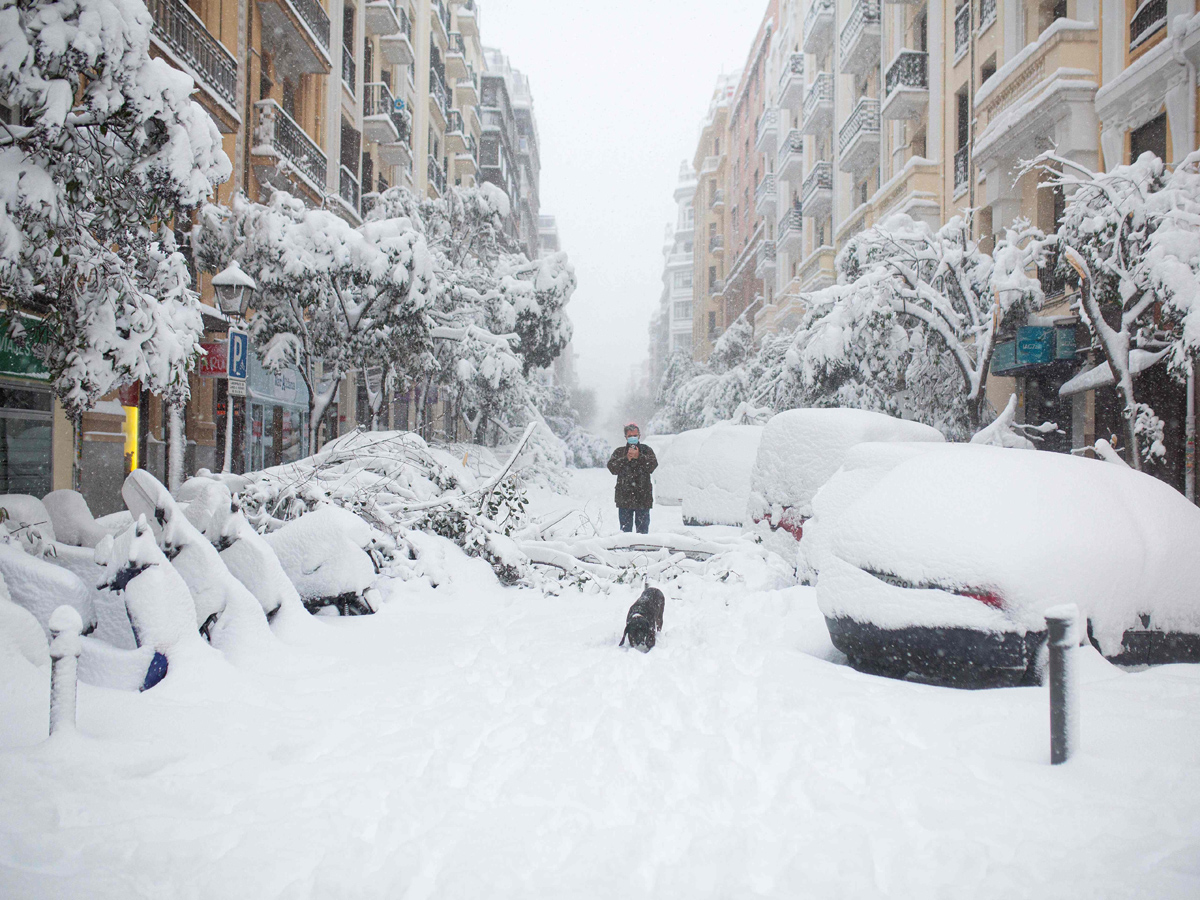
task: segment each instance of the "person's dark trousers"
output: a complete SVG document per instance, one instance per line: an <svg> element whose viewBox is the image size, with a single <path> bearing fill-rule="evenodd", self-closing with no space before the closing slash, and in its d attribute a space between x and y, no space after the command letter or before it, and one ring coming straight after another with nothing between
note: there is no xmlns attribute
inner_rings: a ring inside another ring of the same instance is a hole
<svg viewBox="0 0 1200 900"><path fill-rule="evenodd" d="M633 532L635 525L638 533L643 534L649 533L650 509L634 509L618 508L620 527L623 532Z"/></svg>

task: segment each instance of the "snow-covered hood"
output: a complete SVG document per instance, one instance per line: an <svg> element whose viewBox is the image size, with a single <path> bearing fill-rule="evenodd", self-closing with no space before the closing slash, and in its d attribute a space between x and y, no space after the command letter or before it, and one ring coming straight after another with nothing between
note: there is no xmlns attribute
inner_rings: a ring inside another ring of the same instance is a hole
<svg viewBox="0 0 1200 900"><path fill-rule="evenodd" d="M1118 653L1124 629L1138 626L1138 615L1151 614L1151 627L1169 631L1200 631L1200 511L1162 481L1113 464L1052 453L949 444L920 454L893 453L889 460L868 451L829 483L817 500L818 514L829 491L817 600L826 616L846 615L890 628L912 625L958 625L997 630L1044 629L1043 611L1052 606L1074 602L1091 621L1105 654Z"/></svg>

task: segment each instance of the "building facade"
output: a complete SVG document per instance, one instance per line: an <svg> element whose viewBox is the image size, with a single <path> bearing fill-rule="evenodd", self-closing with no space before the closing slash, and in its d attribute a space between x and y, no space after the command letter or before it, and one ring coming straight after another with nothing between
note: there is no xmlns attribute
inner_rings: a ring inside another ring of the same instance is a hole
<svg viewBox="0 0 1200 900"><path fill-rule="evenodd" d="M685 161L680 166L679 179L674 195L676 206L676 221L666 228L663 251L664 263L659 308L651 323L651 351L650 382L655 385L660 381L670 355L676 353L693 354L693 336L695 209L696 178L690 163Z"/></svg>
<svg viewBox="0 0 1200 900"><path fill-rule="evenodd" d="M1065 159L1093 170L1111 169L1148 151L1175 165L1196 149L1200 22L1194 0L775 0L768 5L736 88L727 100L719 86L702 129L692 167L697 171L694 355L706 360L715 338L748 308L757 334L794 329L805 312L804 295L834 282L834 258L852 236L896 213L906 213L935 227L962 215L985 250L1019 217L1050 233L1056 230L1066 200L1041 171L1022 174L1023 162L1051 149ZM1100 360L1074 308L1077 292L1047 271L1043 280L1048 303L1025 335L1003 335L989 381L989 400L999 410L1016 394L1020 421L1056 421L1062 432L1046 441L1053 450L1080 449L1119 431L1120 409L1113 388L1074 378ZM1167 426L1167 481L1182 481L1184 390L1159 371L1140 374ZM1016 350L1019 337L1045 351L1031 356Z"/></svg>
<svg viewBox="0 0 1200 900"><path fill-rule="evenodd" d="M226 204L237 191L262 201L272 188L285 189L313 207L327 207L357 226L380 191L403 185L421 197L440 198L452 184L469 187L481 182L485 116L482 99L487 68L476 0L257 0L146 0L153 22L150 50L195 79L195 97L217 124L234 169L229 181L219 187L215 201ZM210 354L190 378L191 398L183 415L186 471L222 468L227 403L232 399L233 441L232 469L240 472L289 461L313 451L307 444L308 396L295 372L270 372L251 358L246 397L227 398L223 364L227 319L216 310L210 273L195 272L195 284L206 310L203 343ZM8 440L0 492L44 493L73 485L73 428L47 387L48 374L32 354L15 346L0 346L0 426ZM120 487L130 468L146 468L165 482L170 439L161 400L133 384L106 398L84 417L82 492L97 515L121 508ZM515 231L532 258L539 252L538 143L528 79L508 71L513 97L512 183L499 182L513 199ZM418 410L415 396L389 398L380 426L421 428L427 436L456 436L456 424L434 388ZM366 386L357 372L343 380L322 432L323 439L370 423ZM5 120L16 113L0 107Z"/></svg>

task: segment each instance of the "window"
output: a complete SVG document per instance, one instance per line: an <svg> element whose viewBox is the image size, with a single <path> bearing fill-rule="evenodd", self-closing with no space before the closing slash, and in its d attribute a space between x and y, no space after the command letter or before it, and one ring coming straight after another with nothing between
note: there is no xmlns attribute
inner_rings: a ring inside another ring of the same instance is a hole
<svg viewBox="0 0 1200 900"><path fill-rule="evenodd" d="M689 319L692 317L692 301L676 301L673 307L673 317L678 320Z"/></svg>
<svg viewBox="0 0 1200 900"><path fill-rule="evenodd" d="M868 182L864 180L857 185L855 191L855 197L856 201L860 206L866 203L868 199Z"/></svg>
<svg viewBox="0 0 1200 900"><path fill-rule="evenodd" d="M991 76L995 74L997 68L996 55L994 52L982 65L980 75L980 83L986 82Z"/></svg>
<svg viewBox="0 0 1200 900"><path fill-rule="evenodd" d="M956 149L961 149L967 145L969 141L970 110L967 89L964 85L956 95L957 121L957 140Z"/></svg>
<svg viewBox="0 0 1200 900"><path fill-rule="evenodd" d="M912 24L913 44L913 49L924 52L928 50L927 41L927 29L928 15L927 10L923 8L915 18Z"/></svg>
<svg viewBox="0 0 1200 900"><path fill-rule="evenodd" d="M710 338L715 335L717 327L716 315L716 311L708 311L708 333Z"/></svg>
<svg viewBox="0 0 1200 900"><path fill-rule="evenodd" d="M43 496L51 490L51 448L52 412L50 392L38 389L27 389L13 385L0 385L0 492Z"/></svg>
<svg viewBox="0 0 1200 900"><path fill-rule="evenodd" d="M689 254L693 252L694 246L693 241L685 241L683 247L683 252Z"/></svg>
<svg viewBox="0 0 1200 900"><path fill-rule="evenodd" d="M1130 162L1135 161L1143 152L1150 152L1165 161L1167 156L1166 147L1166 114L1162 113L1139 128L1133 130L1130 134Z"/></svg>
<svg viewBox="0 0 1200 900"><path fill-rule="evenodd" d="M673 284L675 288L683 289L692 287L693 277L691 270L676 271L673 276Z"/></svg>

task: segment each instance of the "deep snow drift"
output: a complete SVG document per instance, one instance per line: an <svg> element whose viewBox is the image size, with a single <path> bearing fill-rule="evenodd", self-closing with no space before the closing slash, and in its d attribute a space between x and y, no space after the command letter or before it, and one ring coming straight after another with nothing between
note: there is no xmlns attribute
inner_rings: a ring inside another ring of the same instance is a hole
<svg viewBox="0 0 1200 900"><path fill-rule="evenodd" d="M668 584L664 633L650 654L616 649L626 610L641 585L555 596L498 586L488 565L446 545L456 577L438 588L394 581L378 615L351 619L295 619L270 654L233 666L214 652L201 652L142 695L80 685L79 734L45 742L47 671L23 665L0 674L0 897L412 897L1195 897L1200 881L1200 666L1122 672L1089 655L1083 662L1081 753L1065 767L1050 767L1045 688L965 692L862 675L840 664L809 587L776 588L788 574L748 555L728 571ZM586 470L574 474L575 497L604 529L612 529L611 475ZM679 529L679 510L655 508L655 529ZM538 495L541 510L567 501Z"/></svg>

